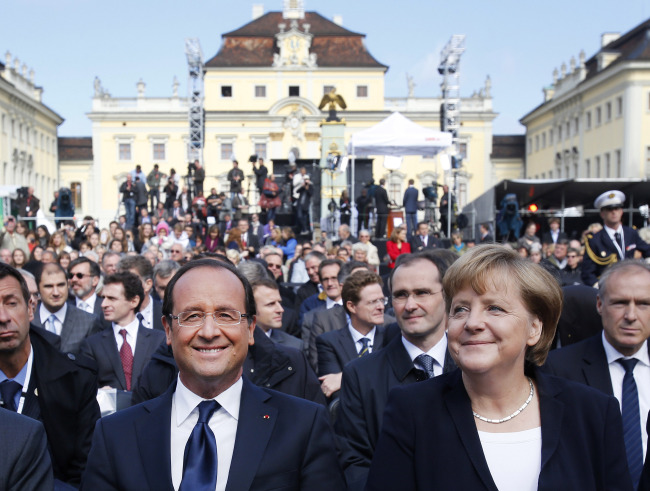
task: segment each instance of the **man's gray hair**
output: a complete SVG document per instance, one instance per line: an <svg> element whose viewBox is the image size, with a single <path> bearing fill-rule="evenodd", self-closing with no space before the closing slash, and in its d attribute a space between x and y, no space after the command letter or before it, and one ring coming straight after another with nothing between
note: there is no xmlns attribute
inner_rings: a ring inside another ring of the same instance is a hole
<svg viewBox="0 0 650 491"><path fill-rule="evenodd" d="M171 276L180 269L180 264L175 261L170 259L167 259L160 262L154 267L153 274L154 279L159 276L163 279L165 279Z"/></svg>
<svg viewBox="0 0 650 491"><path fill-rule="evenodd" d="M262 279L266 279L270 278L269 272L267 270L261 263L254 261L239 262L241 263L236 267L244 277L251 283Z"/></svg>

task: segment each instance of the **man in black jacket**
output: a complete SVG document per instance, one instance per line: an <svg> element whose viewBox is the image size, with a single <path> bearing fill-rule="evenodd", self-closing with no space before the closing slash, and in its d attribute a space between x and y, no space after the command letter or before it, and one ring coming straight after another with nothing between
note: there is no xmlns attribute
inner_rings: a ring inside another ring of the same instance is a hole
<svg viewBox="0 0 650 491"><path fill-rule="evenodd" d="M376 187L374 196L377 216L376 234L375 234L376 238L383 238L386 234L386 229L389 212L389 207L390 201L385 186L385 179L380 179L379 186Z"/></svg>

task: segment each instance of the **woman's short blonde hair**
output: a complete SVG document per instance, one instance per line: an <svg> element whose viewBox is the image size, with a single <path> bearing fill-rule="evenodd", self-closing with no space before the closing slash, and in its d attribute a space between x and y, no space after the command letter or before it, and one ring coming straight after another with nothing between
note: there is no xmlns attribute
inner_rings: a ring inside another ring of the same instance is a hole
<svg viewBox="0 0 650 491"><path fill-rule="evenodd" d="M542 332L539 341L533 346L528 347L526 353L526 361L538 366L542 365L545 361L554 338L558 320L561 314L563 298L561 288L553 276L538 265L520 256L515 251L496 244L474 246L448 269L443 281L447 313L449 314L454 296L461 290L469 286L478 294L483 294L506 279L508 287L516 287L522 301L527 310L542 322Z"/></svg>

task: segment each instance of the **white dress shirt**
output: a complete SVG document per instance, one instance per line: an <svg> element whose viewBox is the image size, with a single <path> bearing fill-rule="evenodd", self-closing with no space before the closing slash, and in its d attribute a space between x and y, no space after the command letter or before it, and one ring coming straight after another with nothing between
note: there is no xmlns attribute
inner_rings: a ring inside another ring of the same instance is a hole
<svg viewBox="0 0 650 491"><path fill-rule="evenodd" d="M153 299L151 295L149 295L149 301L147 306L144 310L140 311L143 317L142 322L143 326L149 329L153 329Z"/></svg>
<svg viewBox="0 0 650 491"><path fill-rule="evenodd" d="M604 226L605 231L608 235L612 241L619 254L619 257L622 261L625 257L625 239L622 225L619 224L618 229L613 229L605 225ZM615 238L615 233L620 233L622 248L618 243Z"/></svg>
<svg viewBox="0 0 650 491"><path fill-rule="evenodd" d="M650 358L648 352L648 342L647 340L637 352L632 357L625 357L614 348L606 339L603 332L601 336L607 358L610 377L612 383L613 393L622 409L622 386L625 373L625 368L617 361L620 357L628 359L634 358L639 360L634 369L633 374L637 387L639 402L641 429L643 448L643 454L645 457L648 440L648 435L646 431L646 424L650 407Z"/></svg>
<svg viewBox="0 0 650 491"><path fill-rule="evenodd" d="M55 324L55 330L57 335L61 335L63 323L67 312L67 302L64 302L63 307L56 312L49 312L42 302L40 306L39 311L41 323L44 328L49 331L50 329L50 324L48 320L51 315L55 315L56 319Z"/></svg>
<svg viewBox="0 0 650 491"><path fill-rule="evenodd" d="M125 326L121 326L115 323L112 323L115 338L117 345L118 353L122 346L124 339L120 332L123 328L127 331L127 341L131 348L133 354L135 354L137 335L139 326L139 322L137 318L132 321L132 322Z"/></svg>
<svg viewBox="0 0 650 491"><path fill-rule="evenodd" d="M242 387L243 383L241 377L233 385L219 395L214 399L222 406L211 417L208 424L215 436L216 441L218 462L216 491L223 491L226 487L234 449L239 415ZM172 398L171 419L171 469L173 488L178 490L182 480L184 453L187 442L198 420L198 404L204 400L184 386L179 375L176 390Z"/></svg>
<svg viewBox="0 0 650 491"><path fill-rule="evenodd" d="M447 337L445 333L437 344L435 345L426 353L434 359L434 376L441 375L443 372L445 357L447 350ZM422 350L411 343L402 336L402 342L410 357L413 363L419 354L425 354Z"/></svg>
<svg viewBox="0 0 650 491"><path fill-rule="evenodd" d="M330 309L336 305L338 305L342 306L343 304L342 298L337 301L334 301L332 300L328 297L326 297L326 309Z"/></svg>
<svg viewBox="0 0 650 491"><path fill-rule="evenodd" d="M366 335L364 336L351 325L351 322L348 323L348 328L353 339L355 343L355 348L358 354L360 353L363 346L360 339L367 338L370 340L368 345L368 349L369 353L373 353L374 340L376 332L376 326Z"/></svg>
<svg viewBox="0 0 650 491"><path fill-rule="evenodd" d="M76 307L90 314L94 314L94 308L97 297L96 293L93 293L88 299L84 300L80 299L81 298L76 298ZM86 306L82 308L82 305Z"/></svg>

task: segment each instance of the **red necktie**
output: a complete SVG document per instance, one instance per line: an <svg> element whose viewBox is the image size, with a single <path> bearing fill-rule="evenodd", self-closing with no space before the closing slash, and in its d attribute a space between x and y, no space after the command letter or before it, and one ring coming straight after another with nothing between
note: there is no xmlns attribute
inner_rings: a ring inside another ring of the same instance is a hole
<svg viewBox="0 0 650 491"><path fill-rule="evenodd" d="M127 334L126 329L122 329L118 332L123 336L123 342L122 346L120 350L120 357L124 372L126 381L127 390L131 390L131 384L133 365L133 353L131 347L128 343L126 338Z"/></svg>

